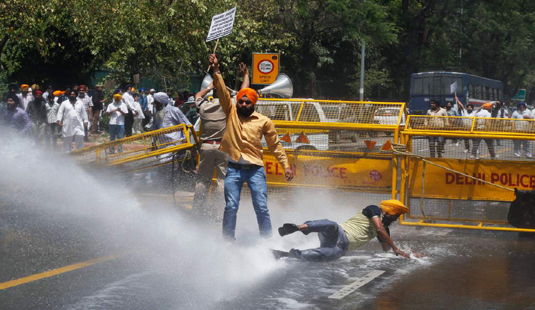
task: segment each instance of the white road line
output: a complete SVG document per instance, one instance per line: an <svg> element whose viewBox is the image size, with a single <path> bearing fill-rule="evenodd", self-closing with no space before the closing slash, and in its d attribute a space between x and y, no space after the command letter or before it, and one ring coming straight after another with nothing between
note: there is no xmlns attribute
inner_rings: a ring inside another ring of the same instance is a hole
<svg viewBox="0 0 535 310"><path fill-rule="evenodd" d="M344 287L335 293L329 296L328 298L333 299L342 299L352 293L359 288L366 284L370 282L384 273L386 271L379 270L375 270L360 278L350 278L350 280L355 280L355 281L348 285Z"/></svg>

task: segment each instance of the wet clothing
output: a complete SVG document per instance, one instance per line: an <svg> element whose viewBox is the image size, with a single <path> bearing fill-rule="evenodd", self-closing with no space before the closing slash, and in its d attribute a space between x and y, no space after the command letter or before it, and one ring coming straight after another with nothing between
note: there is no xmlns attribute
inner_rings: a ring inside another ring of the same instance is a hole
<svg viewBox="0 0 535 310"><path fill-rule="evenodd" d="M378 217L382 220L382 211L378 206L370 205L361 212L340 225L343 229L347 236L349 243L349 251L354 250L370 241L377 236L377 231L375 227L372 223L372 217Z"/></svg>
<svg viewBox="0 0 535 310"><path fill-rule="evenodd" d="M310 221L305 222L309 228L302 232L307 235L311 232L317 232L320 242L320 247L315 249L301 250L294 249L290 250L289 255L291 257L302 259L306 261L331 261L339 258L344 255L347 251L352 251L362 246L370 241L377 236L377 231L375 226L372 222L372 218L377 217L382 218L382 211L378 206L370 205L365 208L359 213L345 222L339 225L335 222L326 219L322 220Z"/></svg>
<svg viewBox="0 0 535 310"><path fill-rule="evenodd" d="M260 235L267 237L271 235L272 229L269 211L267 204L267 191L266 174L263 166L249 165L242 165L229 163L226 174L224 189L226 206L225 207L223 221L223 236L230 239L235 239L235 231L242 186L246 181L250 190L254 209L256 214Z"/></svg>
<svg viewBox="0 0 535 310"><path fill-rule="evenodd" d="M272 121L267 117L255 111L247 118L238 115L236 106L231 100L230 95L226 88L221 74L217 73L213 75L215 88L216 88L220 103L223 110L227 116L226 130L221 145L221 150L229 154L231 161L238 162L244 162L260 166L263 166L263 155L262 136L266 140L268 148L274 155L283 168L290 168L288 160Z"/></svg>
<svg viewBox="0 0 535 310"><path fill-rule="evenodd" d="M153 127L155 129L159 129L166 128L174 126L181 124L192 125L189 121L181 111L177 108L169 104L160 110L156 110ZM164 135L170 140L180 141L185 139L185 134L181 131L178 131Z"/></svg>
<svg viewBox="0 0 535 310"><path fill-rule="evenodd" d="M9 126L15 130L23 134L28 134L32 126L32 122L27 113L20 107L16 107L16 108L12 110L5 108L2 115L4 122Z"/></svg>

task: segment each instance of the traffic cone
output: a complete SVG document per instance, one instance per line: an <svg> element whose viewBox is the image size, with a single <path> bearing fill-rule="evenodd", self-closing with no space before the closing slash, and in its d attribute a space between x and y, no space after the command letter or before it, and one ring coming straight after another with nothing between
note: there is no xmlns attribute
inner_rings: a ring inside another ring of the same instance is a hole
<svg viewBox="0 0 535 310"><path fill-rule="evenodd" d="M291 138L289 133L287 132L284 136L280 138L280 140L288 143L291 143Z"/></svg>
<svg viewBox="0 0 535 310"><path fill-rule="evenodd" d="M382 151L388 151L392 150L392 142L391 144L390 140L387 140L383 146L381 148Z"/></svg>
<svg viewBox="0 0 535 310"><path fill-rule="evenodd" d="M372 150L376 144L376 141L366 140L364 142L366 145L368 149L368 150Z"/></svg>
<svg viewBox="0 0 535 310"><path fill-rule="evenodd" d="M297 143L310 144L310 142L305 133L302 131L298 137L295 142Z"/></svg>

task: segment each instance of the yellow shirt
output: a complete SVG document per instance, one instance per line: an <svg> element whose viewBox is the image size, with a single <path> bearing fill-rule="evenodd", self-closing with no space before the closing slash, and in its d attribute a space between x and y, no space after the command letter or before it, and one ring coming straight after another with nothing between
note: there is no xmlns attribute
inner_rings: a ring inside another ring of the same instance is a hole
<svg viewBox="0 0 535 310"><path fill-rule="evenodd" d="M263 148L261 142L262 136L264 136L269 150L274 153L276 158L283 168L288 168L289 164L286 154L281 144L273 122L267 117L255 111L249 117L245 118L238 115L236 106L232 101L220 73L213 74L214 82L214 87L216 88L220 104L227 117L226 129L219 149L228 154L233 161L239 162L240 158L254 165L263 166Z"/></svg>
<svg viewBox="0 0 535 310"><path fill-rule="evenodd" d="M371 219L367 217L361 212L359 213L345 222L340 225L346 234L349 242L348 251L352 251L361 246L367 243L376 237L377 237L377 231Z"/></svg>

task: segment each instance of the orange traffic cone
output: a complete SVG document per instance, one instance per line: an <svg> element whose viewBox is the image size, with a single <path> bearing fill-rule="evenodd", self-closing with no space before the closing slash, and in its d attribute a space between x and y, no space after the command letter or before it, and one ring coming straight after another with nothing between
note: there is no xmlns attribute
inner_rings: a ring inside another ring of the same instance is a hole
<svg viewBox="0 0 535 310"><path fill-rule="evenodd" d="M280 138L280 140L288 143L291 143L291 138L289 133L287 132L284 136Z"/></svg>
<svg viewBox="0 0 535 310"><path fill-rule="evenodd" d="M298 137L295 142L298 143L300 143L309 144L310 142L305 133L303 132L302 131Z"/></svg>
<svg viewBox="0 0 535 310"><path fill-rule="evenodd" d="M387 140L383 146L381 148L382 151L388 151L392 150L392 142L391 144L390 140Z"/></svg>
<svg viewBox="0 0 535 310"><path fill-rule="evenodd" d="M376 144L376 141L365 140L364 142L369 150L372 150Z"/></svg>

